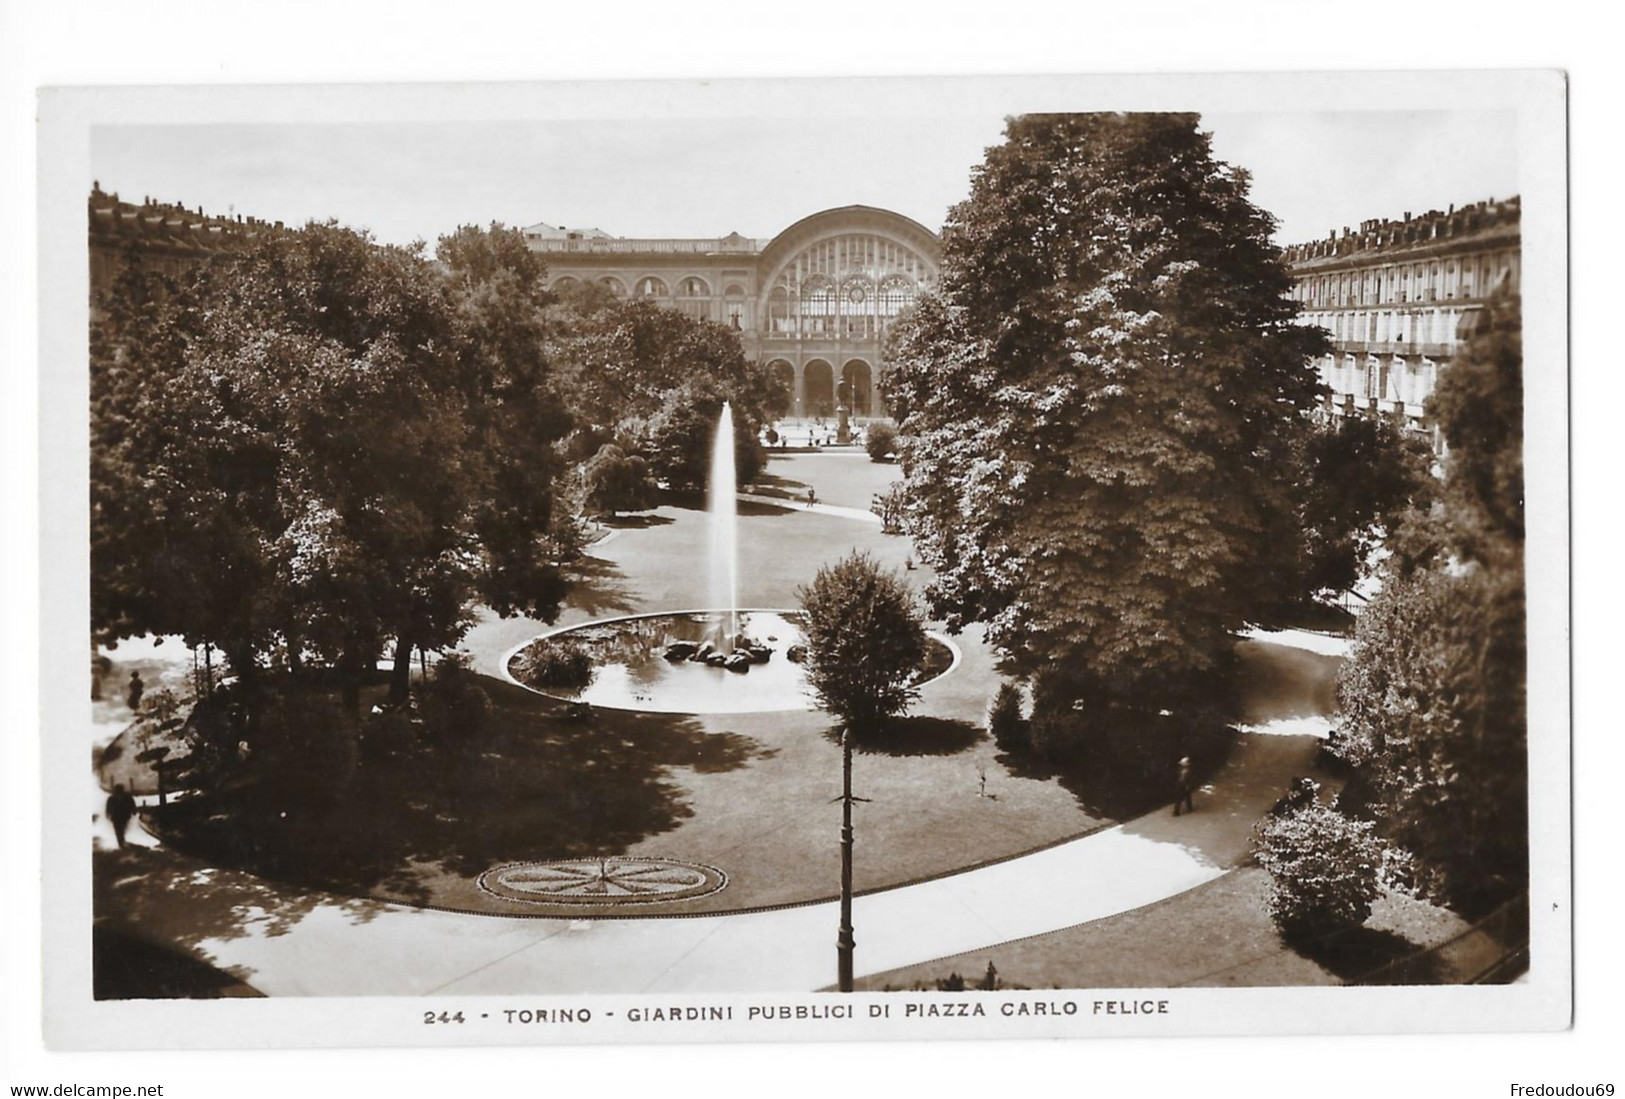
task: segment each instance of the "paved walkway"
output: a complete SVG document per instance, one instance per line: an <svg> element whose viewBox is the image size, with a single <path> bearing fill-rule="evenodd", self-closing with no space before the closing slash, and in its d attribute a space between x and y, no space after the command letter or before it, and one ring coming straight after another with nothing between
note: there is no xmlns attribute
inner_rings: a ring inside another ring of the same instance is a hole
<svg viewBox="0 0 1625 1099"><path fill-rule="evenodd" d="M835 903L718 917L581 921L506 918L434 911L338 897L289 896L268 882L235 872L193 866L166 851L114 856L129 866L128 887L145 890L138 870L148 859L177 859L165 872L206 883L213 903L233 913L230 938L200 935L185 888L140 898L140 932L193 944L198 953L270 995L311 995L725 992L812 990L834 981ZM871 974L1096 920L1187 891L1221 876L1247 858L1252 827L1294 776L1307 773L1326 723L1296 718L1276 736L1268 723L1249 729L1209 787L1197 794L1197 812L1174 818L1166 809L1037 853L987 867L856 899L857 974ZM1265 643L1324 649L1327 638L1287 633L1254 637Z"/></svg>

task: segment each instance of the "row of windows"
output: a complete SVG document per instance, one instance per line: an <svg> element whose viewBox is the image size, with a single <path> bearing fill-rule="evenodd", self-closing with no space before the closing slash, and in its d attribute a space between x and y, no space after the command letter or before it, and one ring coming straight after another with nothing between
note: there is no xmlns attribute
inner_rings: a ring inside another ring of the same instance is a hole
<svg viewBox="0 0 1625 1099"><path fill-rule="evenodd" d="M1400 358L1360 357L1349 355L1330 357L1322 363L1321 372L1323 382L1337 393L1422 406L1432 394L1437 380L1438 365L1428 359L1414 364Z"/></svg>
<svg viewBox="0 0 1625 1099"><path fill-rule="evenodd" d="M678 281L674 295L663 280L657 277L650 276L637 280L634 287L634 295L639 298L708 298L712 295L709 285L701 278L689 276ZM619 297L627 297L626 284L614 276L604 276L596 281ZM729 283L724 293L725 298L743 301L747 294L741 284ZM579 280L572 276L564 276L553 282L553 288L558 291L567 290L579 285Z"/></svg>
<svg viewBox="0 0 1625 1099"><path fill-rule="evenodd" d="M1440 308L1425 310L1377 310L1371 311L1307 312L1299 316L1303 323L1326 328L1338 342L1409 342L1431 344L1450 344L1455 342L1455 334L1464 311L1460 308Z"/></svg>
<svg viewBox="0 0 1625 1099"><path fill-rule="evenodd" d="M1518 282L1519 253L1515 248L1460 258L1409 262L1302 278L1295 283L1293 298L1311 308L1467 299L1489 295L1503 279Z"/></svg>

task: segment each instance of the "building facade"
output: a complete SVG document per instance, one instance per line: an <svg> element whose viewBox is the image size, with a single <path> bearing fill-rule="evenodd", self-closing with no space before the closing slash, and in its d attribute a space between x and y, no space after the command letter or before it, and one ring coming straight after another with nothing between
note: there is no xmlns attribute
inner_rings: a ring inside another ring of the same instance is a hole
<svg viewBox="0 0 1625 1099"><path fill-rule="evenodd" d="M810 215L765 242L733 234L719 238L615 238L597 229L571 230L538 223L523 230L530 247L545 257L550 289L565 289L576 283L598 283L621 297L647 300L738 329L747 357L762 361L793 393L792 416L828 417L843 403L858 417L885 415L878 392L883 344L893 320L937 281L940 252L937 235L915 221L884 209L849 205Z"/></svg>
<svg viewBox="0 0 1625 1099"><path fill-rule="evenodd" d="M210 255L238 245L260 233L282 229L282 225L239 216L231 218L205 215L200 207L195 212L177 204L159 203L147 197L140 205L119 199L118 193L104 193L97 182L89 195L88 214L91 307L94 315L100 298L110 291L120 272L130 266L176 279Z"/></svg>
<svg viewBox="0 0 1625 1099"><path fill-rule="evenodd" d="M1318 363L1322 381L1332 391L1325 410L1333 417L1358 414L1392 416L1412 430L1434 434L1424 409L1438 379L1473 331L1476 317L1490 295L1504 288L1517 293L1520 273L1520 201L1515 197L1394 220L1374 220L1319 241L1287 247L1284 255L1292 270L1302 323L1320 326L1332 335L1333 350Z"/></svg>

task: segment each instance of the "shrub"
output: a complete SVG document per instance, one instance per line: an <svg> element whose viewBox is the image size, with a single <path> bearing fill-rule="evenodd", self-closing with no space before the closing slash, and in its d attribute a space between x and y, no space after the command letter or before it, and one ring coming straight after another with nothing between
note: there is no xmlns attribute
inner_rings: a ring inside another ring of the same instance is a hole
<svg viewBox="0 0 1625 1099"><path fill-rule="evenodd" d="M1006 682L1001 685L990 708L988 720L988 731L997 746L1007 751L1016 749L1027 744L1027 727L1022 713L1023 703L1021 689L1014 683Z"/></svg>
<svg viewBox="0 0 1625 1099"><path fill-rule="evenodd" d="M533 687L545 688L582 689L591 682L595 670L592 656L582 647L572 642L543 639L533 643L518 654L512 662L511 671L521 682Z"/></svg>
<svg viewBox="0 0 1625 1099"><path fill-rule="evenodd" d="M1267 908L1273 921L1290 943L1310 943L1364 923L1380 890L1383 849L1370 822L1354 820L1317 801L1290 812L1266 818L1257 828L1256 857L1273 879Z"/></svg>
<svg viewBox="0 0 1625 1099"><path fill-rule="evenodd" d="M905 498L904 484L900 481L895 483L883 492L875 494L872 498L871 507L873 511L881 520L883 533L899 534L904 532Z"/></svg>
<svg viewBox="0 0 1625 1099"><path fill-rule="evenodd" d="M342 706L331 696L289 684L285 689L270 694L260 714L257 728L253 734L251 759L268 785L311 795L339 790L353 772L359 754L353 730Z"/></svg>
<svg viewBox="0 0 1625 1099"><path fill-rule="evenodd" d="M856 552L835 564L821 568L810 585L798 590L805 619L808 676L824 707L858 736L878 732L889 716L903 712L919 694L913 680L928 648L923 618L911 588L893 572L882 569L872 557Z"/></svg>
<svg viewBox="0 0 1625 1099"><path fill-rule="evenodd" d="M897 431L892 425L885 423L873 423L866 429L865 448L872 461L879 462L886 461L895 456L897 449Z"/></svg>
<svg viewBox="0 0 1625 1099"><path fill-rule="evenodd" d="M454 735L466 738L477 736L482 730L491 710L489 695L473 681L467 657L459 653L443 657L437 664L433 677L423 689L420 705L426 731L432 736L443 737Z"/></svg>
<svg viewBox="0 0 1625 1099"><path fill-rule="evenodd" d="M1091 740L1092 725L1086 715L1069 711L1035 709L1028 731L1031 746L1040 756L1053 762L1073 761L1086 750Z"/></svg>

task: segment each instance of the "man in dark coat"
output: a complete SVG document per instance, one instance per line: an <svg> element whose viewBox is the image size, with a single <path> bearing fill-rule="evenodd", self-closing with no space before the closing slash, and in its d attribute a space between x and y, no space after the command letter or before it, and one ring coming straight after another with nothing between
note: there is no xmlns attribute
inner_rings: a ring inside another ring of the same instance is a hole
<svg viewBox="0 0 1625 1099"><path fill-rule="evenodd" d="M1194 782L1192 762L1189 756L1184 756L1179 760L1177 781L1178 785L1178 799L1175 804L1173 812L1175 816L1180 815L1182 806L1186 812L1193 812L1192 796L1194 789Z"/></svg>
<svg viewBox="0 0 1625 1099"><path fill-rule="evenodd" d="M126 829L136 810L136 803L133 797L125 788L123 784L115 784L114 789L106 801L106 813L113 826L118 846L122 850L126 845Z"/></svg>

